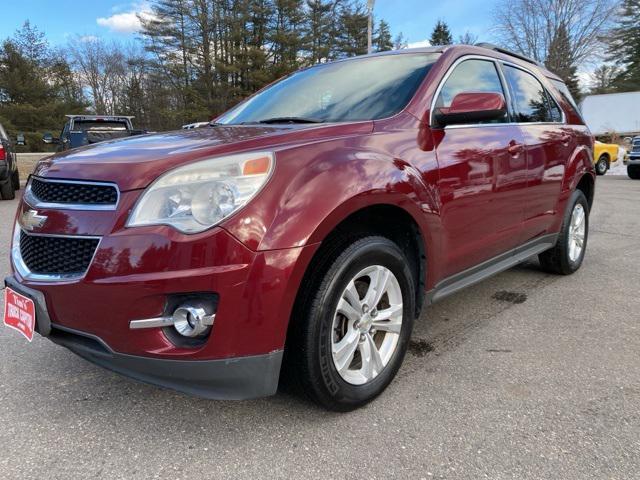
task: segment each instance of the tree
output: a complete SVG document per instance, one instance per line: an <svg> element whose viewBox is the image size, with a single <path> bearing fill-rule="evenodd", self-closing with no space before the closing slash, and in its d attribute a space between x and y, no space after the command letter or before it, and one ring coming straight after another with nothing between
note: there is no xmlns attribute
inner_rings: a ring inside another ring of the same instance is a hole
<svg viewBox="0 0 640 480"><path fill-rule="evenodd" d="M611 65L603 64L591 73L590 78L590 88L589 90L590 94L604 94L616 92L616 87L615 83L622 71L620 68L615 65Z"/></svg>
<svg viewBox="0 0 640 480"><path fill-rule="evenodd" d="M340 1L332 0L307 0L306 4L307 14L307 20L304 31L304 37L305 51L307 54L307 62L310 64L325 62L334 57L335 53L335 44L334 40L336 36L335 25L335 18Z"/></svg>
<svg viewBox="0 0 640 480"><path fill-rule="evenodd" d="M540 62L545 62L547 55L561 25L565 25L571 48L568 53L570 64L578 66L593 55L600 42L600 38L607 28L617 5L617 0L501 0L497 5L494 17L494 29L500 41L505 47L533 58Z"/></svg>
<svg viewBox="0 0 640 480"><path fill-rule="evenodd" d="M82 92L70 67L63 56L49 48L43 34L27 22L15 33L13 37L3 41L0 47L0 116L11 137L20 131L32 139L41 137L43 132L58 129L64 113L83 113L86 107ZM37 149L42 147L42 143L30 141L30 147Z"/></svg>
<svg viewBox="0 0 640 480"><path fill-rule="evenodd" d="M623 0L620 12L620 20L617 27L610 31L608 37L608 53L611 59L619 68L617 74L612 83L616 91L631 91L640 90L640 0Z"/></svg>
<svg viewBox="0 0 640 480"><path fill-rule="evenodd" d="M393 42L393 49L396 50L404 49L408 47L408 43L402 32L400 32L395 38Z"/></svg>
<svg viewBox="0 0 640 480"><path fill-rule="evenodd" d="M572 48L569 37L567 28L563 22L558 28L549 46L549 50L546 56L545 64L548 69L555 73L563 79L570 91L573 97L578 101L581 96L576 67L572 62L571 57Z"/></svg>
<svg viewBox="0 0 640 480"><path fill-rule="evenodd" d="M459 35L457 43L459 44L466 45L475 45L478 41L478 36L468 31L463 35Z"/></svg>
<svg viewBox="0 0 640 480"><path fill-rule="evenodd" d="M433 30L429 41L431 45L449 45L453 43L453 39L451 33L447 24L443 20L439 20Z"/></svg>
<svg viewBox="0 0 640 480"><path fill-rule="evenodd" d="M386 21L380 20L377 28L374 33L373 44L375 51L387 51L392 50L394 46L391 33L390 26Z"/></svg>
<svg viewBox="0 0 640 480"><path fill-rule="evenodd" d="M339 56L348 57L367 54L368 20L368 14L361 4L355 3L353 4L343 4L340 9L338 26L338 44Z"/></svg>

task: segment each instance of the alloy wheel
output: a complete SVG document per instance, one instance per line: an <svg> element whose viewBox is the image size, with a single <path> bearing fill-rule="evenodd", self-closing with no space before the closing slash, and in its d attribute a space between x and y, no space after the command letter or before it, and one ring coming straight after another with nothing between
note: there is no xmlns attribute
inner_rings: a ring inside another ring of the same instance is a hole
<svg viewBox="0 0 640 480"><path fill-rule="evenodd" d="M340 298L334 315L332 331L332 356L335 368L341 377L347 382L354 385L363 385L376 378L389 362L397 348L403 321L403 309L402 292L397 277L387 268L377 264L363 269L349 281Z"/></svg>
<svg viewBox="0 0 640 480"><path fill-rule="evenodd" d="M576 203L573 210L569 227L568 240L568 249L569 257L572 262L575 262L579 259L584 247L584 243L586 228L586 213L582 204Z"/></svg>

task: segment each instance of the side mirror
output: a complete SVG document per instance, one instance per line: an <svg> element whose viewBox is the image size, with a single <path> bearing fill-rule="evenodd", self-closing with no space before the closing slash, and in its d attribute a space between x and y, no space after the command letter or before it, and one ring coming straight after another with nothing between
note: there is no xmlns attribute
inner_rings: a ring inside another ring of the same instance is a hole
<svg viewBox="0 0 640 480"><path fill-rule="evenodd" d="M26 142L25 137L23 133L19 133L16 137L16 145L21 146L25 146L26 144Z"/></svg>
<svg viewBox="0 0 640 480"><path fill-rule="evenodd" d="M59 139L55 137L53 137L51 133L48 132L44 134L42 139L45 144L55 144L59 143Z"/></svg>
<svg viewBox="0 0 640 480"><path fill-rule="evenodd" d="M456 94L449 108L440 108L435 110L435 119L439 127L456 124L479 123L477 122L497 120L502 118L507 114L506 103L503 95L499 93L467 92Z"/></svg>

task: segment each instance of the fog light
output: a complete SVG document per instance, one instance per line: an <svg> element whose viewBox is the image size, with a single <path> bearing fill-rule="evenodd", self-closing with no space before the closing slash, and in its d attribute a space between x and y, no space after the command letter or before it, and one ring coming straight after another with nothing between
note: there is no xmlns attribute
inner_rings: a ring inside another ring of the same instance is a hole
<svg viewBox="0 0 640 480"><path fill-rule="evenodd" d="M173 314L173 320L174 328L182 335L188 337L196 337L206 332L213 323L213 316L207 314L204 308L188 306L182 306L177 308Z"/></svg>

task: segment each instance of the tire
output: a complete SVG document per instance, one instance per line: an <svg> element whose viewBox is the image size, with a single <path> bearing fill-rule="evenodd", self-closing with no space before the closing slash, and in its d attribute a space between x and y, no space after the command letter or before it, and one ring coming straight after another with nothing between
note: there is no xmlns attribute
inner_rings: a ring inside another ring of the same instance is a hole
<svg viewBox="0 0 640 480"><path fill-rule="evenodd" d="M411 334L415 312L415 281L405 255L397 245L387 238L376 236L368 236L325 251L320 257L320 262L312 265L296 304L285 350L285 368L288 381L312 400L324 408L335 411L349 411L366 404L382 393L395 376L403 361ZM388 279L380 301L374 305L365 306L369 293L375 292L376 288L370 289L375 277ZM390 315L392 320L382 318ZM375 356L373 348L380 354Z"/></svg>
<svg viewBox="0 0 640 480"><path fill-rule="evenodd" d="M607 155L603 154L599 158L595 166L596 174L599 175L605 175L606 173L609 169L609 159Z"/></svg>
<svg viewBox="0 0 640 480"><path fill-rule="evenodd" d="M12 177L12 184L15 191L21 190L20 189L20 184L19 171L17 170L13 172Z"/></svg>
<svg viewBox="0 0 640 480"><path fill-rule="evenodd" d="M562 227L555 246L551 249L544 252L539 255L539 260L542 268L546 271L557 274L568 275L573 273L579 269L583 261L585 255L587 244L589 228L589 207L587 199L582 191L577 190L572 193L570 198L564 215ZM579 217L581 209L583 215L581 247L578 251L575 250L574 241L579 236L581 228L576 228L578 227L574 213Z"/></svg>
<svg viewBox="0 0 640 480"><path fill-rule="evenodd" d="M629 165L628 164L627 169L628 176L632 179L636 180L640 179L640 165Z"/></svg>
<svg viewBox="0 0 640 480"><path fill-rule="evenodd" d="M15 192L12 181L10 176L4 183L0 183L0 200L11 200L15 198Z"/></svg>

